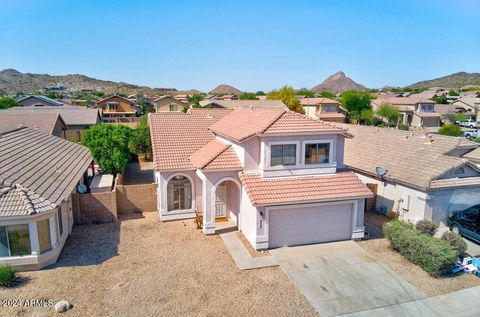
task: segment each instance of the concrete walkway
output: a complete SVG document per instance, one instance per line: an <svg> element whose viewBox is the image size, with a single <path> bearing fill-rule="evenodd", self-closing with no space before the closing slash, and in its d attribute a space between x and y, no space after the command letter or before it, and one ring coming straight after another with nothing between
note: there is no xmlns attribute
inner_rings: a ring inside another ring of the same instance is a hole
<svg viewBox="0 0 480 317"><path fill-rule="evenodd" d="M459 316L479 316L480 314L480 287L474 287L447 294L427 298L403 303L345 315L351 317L373 317L396 316L421 317Z"/></svg>
<svg viewBox="0 0 480 317"><path fill-rule="evenodd" d="M248 251L240 240L235 232L227 232L229 233L219 234L239 269L246 270L267 267L278 266L278 263L273 256L252 257Z"/></svg>
<svg viewBox="0 0 480 317"><path fill-rule="evenodd" d="M370 310L382 307L414 301L425 297L423 293L390 269L376 262L375 259L353 241L338 242L269 250L279 263L282 269L315 309L322 317L339 315Z"/></svg>

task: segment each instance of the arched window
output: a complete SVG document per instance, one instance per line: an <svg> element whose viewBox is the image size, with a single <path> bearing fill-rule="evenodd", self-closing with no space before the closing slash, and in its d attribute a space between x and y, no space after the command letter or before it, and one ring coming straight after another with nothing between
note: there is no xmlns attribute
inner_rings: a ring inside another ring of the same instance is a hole
<svg viewBox="0 0 480 317"><path fill-rule="evenodd" d="M192 203L192 186L190 181L187 177L179 175L174 177L169 181L167 186L168 206L168 211L183 210L191 209Z"/></svg>

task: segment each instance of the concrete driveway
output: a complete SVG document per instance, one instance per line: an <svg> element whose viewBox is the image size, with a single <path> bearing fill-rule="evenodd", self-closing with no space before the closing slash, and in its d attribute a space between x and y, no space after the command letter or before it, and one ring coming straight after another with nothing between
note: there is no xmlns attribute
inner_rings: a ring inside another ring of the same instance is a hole
<svg viewBox="0 0 480 317"><path fill-rule="evenodd" d="M353 241L343 241L330 243L269 250L279 263L282 269L321 316L331 316L364 311L421 299L425 297L419 290L391 270L375 261L375 259Z"/></svg>

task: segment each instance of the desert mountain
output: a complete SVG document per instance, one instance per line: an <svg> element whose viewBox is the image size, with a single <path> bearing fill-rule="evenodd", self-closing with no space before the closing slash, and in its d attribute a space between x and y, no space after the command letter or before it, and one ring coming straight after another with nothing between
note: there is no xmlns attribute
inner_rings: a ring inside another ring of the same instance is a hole
<svg viewBox="0 0 480 317"><path fill-rule="evenodd" d="M83 90L99 90L108 93L116 93L133 94L137 93L152 94L175 90L170 88L153 88L126 83L101 80L78 74L71 74L67 75L53 76L46 74L40 74L22 73L13 69L6 69L0 72L0 92L11 94L21 92L25 94L34 93L47 87L56 86L60 86L64 87L66 92L73 92Z"/></svg>
<svg viewBox="0 0 480 317"><path fill-rule="evenodd" d="M475 73L459 72L450 75L430 80L418 82L406 87L415 89L417 88L422 89L426 89L432 87L454 88L458 89L464 86L473 85L480 86L480 73Z"/></svg>
<svg viewBox="0 0 480 317"><path fill-rule="evenodd" d="M221 84L209 92L211 94L229 94L238 95L242 93L240 90L232 86L224 84Z"/></svg>
<svg viewBox="0 0 480 317"><path fill-rule="evenodd" d="M320 93L324 91L329 91L335 93L341 93L348 90L363 90L367 89L364 86L357 83L350 78L346 76L344 72L340 71L332 75L326 79L320 84L312 88L311 90L316 93Z"/></svg>

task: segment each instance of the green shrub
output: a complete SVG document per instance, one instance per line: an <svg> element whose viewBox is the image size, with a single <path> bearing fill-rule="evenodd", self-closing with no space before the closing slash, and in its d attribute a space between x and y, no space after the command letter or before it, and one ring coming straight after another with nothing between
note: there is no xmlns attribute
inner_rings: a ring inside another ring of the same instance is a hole
<svg viewBox="0 0 480 317"><path fill-rule="evenodd" d="M404 130L408 131L409 130L409 126L407 124L401 123L398 125L398 129L400 130Z"/></svg>
<svg viewBox="0 0 480 317"><path fill-rule="evenodd" d="M415 227L416 227L416 229L422 232L431 236L434 236L438 228L438 225L437 225L430 220L425 220L427 219L418 221Z"/></svg>
<svg viewBox="0 0 480 317"><path fill-rule="evenodd" d="M461 236L454 233L450 231L445 231L442 235L441 239L446 241L457 251L457 255L460 256L464 254L467 248L467 245L465 241Z"/></svg>
<svg viewBox="0 0 480 317"><path fill-rule="evenodd" d="M0 266L0 286L3 287L8 287L12 286L17 282L18 278L16 270L12 266L8 265L3 265L5 266Z"/></svg>
<svg viewBox="0 0 480 317"><path fill-rule="evenodd" d="M439 134L443 135L452 136L456 136L456 137L464 135L462 129L458 126L454 124L446 124L439 129Z"/></svg>
<svg viewBox="0 0 480 317"><path fill-rule="evenodd" d="M390 242L390 247L405 256L411 262L418 265L431 276L437 277L449 273L455 260L457 259L457 252L448 242L423 233L415 228L413 224L403 222L399 220L394 220L384 225L383 230L385 236Z"/></svg>

